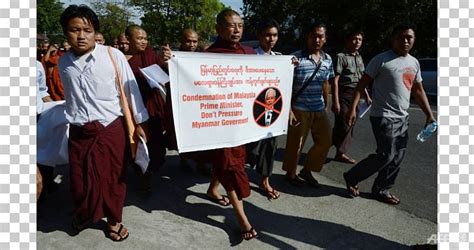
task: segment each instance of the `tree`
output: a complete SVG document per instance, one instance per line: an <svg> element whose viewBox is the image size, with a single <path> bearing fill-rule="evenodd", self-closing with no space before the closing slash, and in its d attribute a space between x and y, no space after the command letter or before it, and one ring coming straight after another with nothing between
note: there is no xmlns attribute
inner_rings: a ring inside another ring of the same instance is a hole
<svg viewBox="0 0 474 250"><path fill-rule="evenodd" d="M130 19L133 19L134 15L127 1L96 1L98 0L93 1L91 0L91 5L94 10L99 18L100 28L99 32L103 34L107 44L112 44L113 40L121 33L124 32L127 26L133 24Z"/></svg>
<svg viewBox="0 0 474 250"><path fill-rule="evenodd" d="M325 50L333 55L343 49L344 44L343 37L346 32L357 29L361 30L365 33L364 44L361 51L366 61L375 55L389 48L390 32L395 25L405 22L409 22L415 25L417 41L411 53L418 57L436 57L437 46L436 42L437 18L437 8L435 0L406 0L394 1L372 0L299 0L288 1L282 0L243 0L244 6L244 19L246 23L245 32L249 35L255 37L255 27L259 20L270 17L275 19L281 24L279 41L277 49L287 53L301 47L302 43L300 34L301 28L313 21L323 21L328 28L328 40Z"/></svg>
<svg viewBox="0 0 474 250"><path fill-rule="evenodd" d="M139 8L144 13L141 19L143 28L147 31L150 43L156 45L165 43L176 44L179 40L181 31L187 28L192 28L196 30L202 40L209 40L216 35L214 27L215 21L215 17L225 6L218 0L197 0L192 4L186 0L173 0L151 1L135 0L129 2Z"/></svg>
<svg viewBox="0 0 474 250"><path fill-rule="evenodd" d="M59 22L60 16L64 10L63 4L57 0L38 0L37 5L37 32L40 34L45 34L51 40L55 42L60 42L60 40L64 39L62 29Z"/></svg>

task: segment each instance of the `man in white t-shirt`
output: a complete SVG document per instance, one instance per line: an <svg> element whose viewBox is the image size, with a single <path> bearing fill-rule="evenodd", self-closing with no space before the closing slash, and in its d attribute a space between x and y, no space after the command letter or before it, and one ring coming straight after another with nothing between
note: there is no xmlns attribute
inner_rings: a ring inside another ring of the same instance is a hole
<svg viewBox="0 0 474 250"><path fill-rule="evenodd" d="M374 135L376 139L377 147L376 153L370 155L344 174L347 190L352 197L358 196L359 192L357 184L378 172L378 175L372 186L372 193L375 199L389 204L396 205L400 203L400 199L388 191L394 183L400 169L400 165L404 157L408 139L408 110L410 103L410 94L412 94L426 116L426 125L436 120L432 113L425 93L423 89L420 67L418 60L409 54L415 41L415 31L410 25L398 25L393 30L391 37L392 49L377 55L370 61L365 70L362 78L357 85L350 111L347 116L348 125L354 125L356 118L356 107L365 88L373 81L372 88L372 106L370 118Z"/></svg>

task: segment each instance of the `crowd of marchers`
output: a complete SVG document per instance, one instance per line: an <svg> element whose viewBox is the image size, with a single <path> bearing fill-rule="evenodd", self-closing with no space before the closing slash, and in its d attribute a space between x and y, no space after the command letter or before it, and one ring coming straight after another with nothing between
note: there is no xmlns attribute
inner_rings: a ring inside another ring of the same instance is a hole
<svg viewBox="0 0 474 250"><path fill-rule="evenodd" d="M139 69L156 64L168 73L168 63L174 52L166 43L157 52L149 46L146 31L138 25L131 25L116 39L106 45L96 13L85 5L69 5L62 14L59 22L67 40L60 45L43 41L38 48L37 78L38 90L38 122L47 123L41 113L44 103L63 100L68 137L67 141L70 189L75 208L71 226L78 232L106 217L107 223L107 236L114 241L126 240L130 233L121 219L127 187L125 177L131 156L128 143L121 96L128 100L128 106L136 126L136 134L145 139L150 153L150 161L146 172L135 171L141 180L141 193L152 193L153 174L165 163L167 150L177 150L170 94L163 98L158 89L151 88ZM303 46L293 54L294 73L290 114L288 118L288 131L282 169L286 172L286 180L297 188L310 187L319 188L319 183L312 174L322 170L330 148L335 145L336 151L334 159L354 166L343 175L349 196L353 198L359 195L358 183L377 173L372 189L373 199L393 205L400 204L400 199L390 192L400 170L407 146L408 110L411 94L426 115L426 124L435 121L423 88L419 62L409 53L415 42L415 31L411 25L396 25L391 35L391 47L373 58L365 64L359 52L364 40L364 33L357 29L345 35L345 47L334 59L323 50L327 37L327 26L318 22L303 27ZM187 169L193 160L198 171L211 177L206 197L220 206L233 206L239 223L242 239L249 240L258 236L258 226L251 223L245 213L243 199L250 195L250 185L245 166L255 167L261 178L259 185L261 193L269 199L282 199L278 190L270 181L273 170L276 142L274 137L239 146L179 154L181 168ZM272 50L278 40L279 24L271 19L261 20L257 26L258 47L254 48L242 45L243 21L238 13L228 8L217 14L215 27L218 37L212 44L199 45L199 34L191 29L184 29L181 34L179 51L242 54L256 54L264 56L277 56L282 54ZM370 120L377 150L358 162L348 155L358 114L360 98L371 105ZM53 191L58 187L54 180L54 166L38 162L37 181L39 194ZM309 132L314 140L302 168L298 171L298 163ZM270 104L275 93L269 90L265 97ZM331 110L335 117L334 125L330 124L329 117ZM226 194L219 193L219 184L224 187ZM327 104L331 93L332 105Z"/></svg>

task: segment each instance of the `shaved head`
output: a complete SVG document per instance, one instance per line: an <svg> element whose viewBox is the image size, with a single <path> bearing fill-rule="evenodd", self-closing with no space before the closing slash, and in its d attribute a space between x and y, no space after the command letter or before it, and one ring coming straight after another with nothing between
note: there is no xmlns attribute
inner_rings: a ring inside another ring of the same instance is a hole
<svg viewBox="0 0 474 250"><path fill-rule="evenodd" d="M197 32L190 28L183 30L181 39L185 38L187 36L198 36Z"/></svg>
<svg viewBox="0 0 474 250"><path fill-rule="evenodd" d="M192 29L187 29L183 30L180 41L180 51L191 51L193 52L197 50L199 37L197 33L197 32Z"/></svg>

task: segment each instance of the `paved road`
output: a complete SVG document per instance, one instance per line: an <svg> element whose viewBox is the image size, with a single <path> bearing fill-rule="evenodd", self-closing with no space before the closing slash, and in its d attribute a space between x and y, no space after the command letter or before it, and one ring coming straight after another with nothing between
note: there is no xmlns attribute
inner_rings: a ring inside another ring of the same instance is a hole
<svg viewBox="0 0 474 250"><path fill-rule="evenodd" d="M129 185L122 220L130 232L130 237L122 243L115 243L106 238L105 222L101 221L77 235L72 234L71 225L72 202L68 189L68 177L58 191L49 196L38 207L38 220L36 240L38 249L99 249L103 250L134 249L294 249L411 249L412 246L430 243L428 239L437 233L437 223L417 217L396 207L362 197L349 200L344 185L321 175L315 174L323 186L318 189L307 187L296 188L286 182L281 166L281 162L276 162L272 183L280 190L281 196L278 200L269 201L257 191L260 177L252 170L248 169L252 190L251 196L245 199L245 209L250 221L259 234L259 238L249 241L242 241L236 217L232 208L219 206L207 200L205 194L210 178L191 172L184 172L179 169L177 156L169 156L166 165L159 174L154 176L153 194L149 197L143 197L136 192L138 185L136 177L131 170L128 175ZM67 167L60 170L67 175Z"/></svg>
<svg viewBox="0 0 474 250"><path fill-rule="evenodd" d="M252 224L259 232L259 238L246 242L241 239L237 220L232 208L219 206L207 200L205 194L210 178L191 172L185 172L179 169L177 156L171 154L162 170L154 177L153 194L147 198L137 194L138 179L131 169L128 176L129 183L123 216L124 223L130 231L130 236L125 242L115 243L106 238L105 222L101 221L75 236L71 230L72 202L69 191L68 167L60 167L56 171L65 175L64 181L57 192L48 196L38 207L38 216L36 241L38 249L182 249L224 249L232 247L238 249L405 249L412 249L411 246L429 243L428 239L437 233L436 214L436 143L434 139L422 144L415 141L414 136L424 122L418 110L412 108L411 113L410 141L409 150L394 191L401 197L402 203L398 206L392 206L363 197L349 199L342 181L342 172L348 170L351 166L330 161L321 173L315 175L323 186L318 189L307 187L296 188L286 182L281 166L281 159L275 162L275 170L271 180L281 193L281 198L270 202L258 192L259 175L249 168L247 172L251 181L252 193L245 201L245 209ZM357 124L356 142L349 153L359 160L375 148L366 117ZM362 186L362 191L369 191L371 181ZM280 145L284 144L283 138L279 138ZM330 156L335 152L332 148Z"/></svg>
<svg viewBox="0 0 474 250"><path fill-rule="evenodd" d="M409 110L409 139L406 156L402 164L400 172L393 189L393 193L398 195L401 200L401 204L397 207L415 215L429 220L435 222L437 221L437 137L433 136L428 140L423 143L416 140L416 136L424 125L425 121L425 115L418 106L413 104ZM355 128L354 135L354 141L348 153L352 157L357 160L361 160L369 154L375 152L376 146L368 115L358 121ZM325 176L339 183L343 183L342 173L346 171L352 166L347 164L331 161L336 149L332 147L328 155L328 162L320 173ZM283 136L278 139L278 158L281 162L284 148L287 137ZM372 183L375 177L372 177L360 184L362 192L370 192ZM303 152L307 152L313 142L309 136ZM430 107L436 116L436 106ZM331 122L333 125L334 115L330 115ZM300 160L301 165L304 162Z"/></svg>

